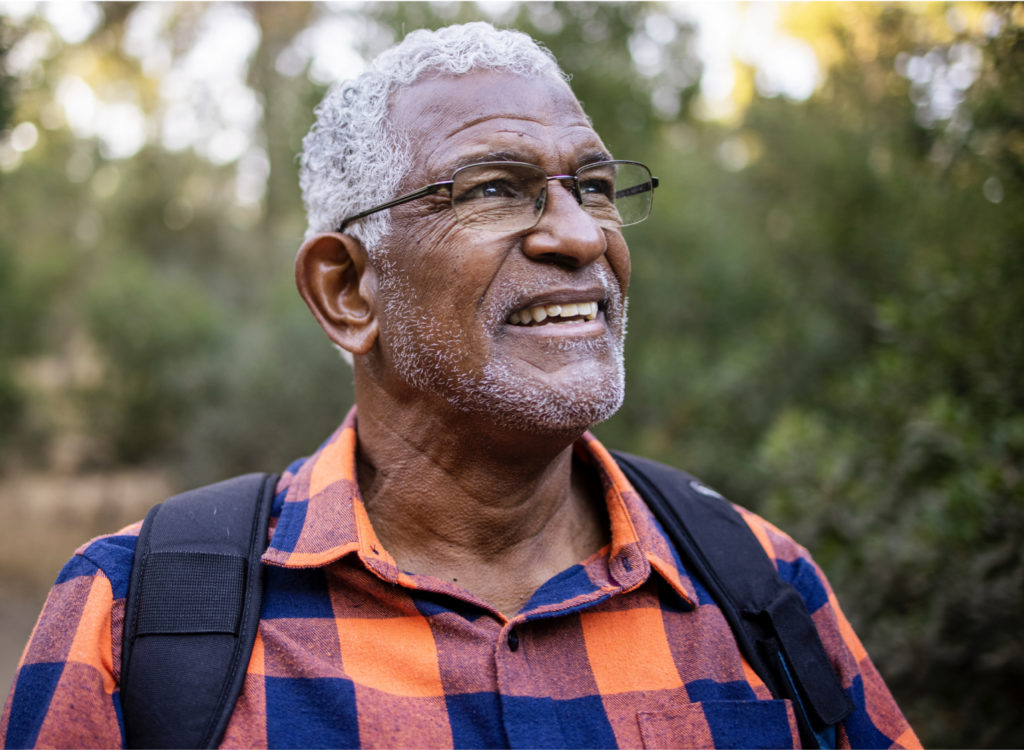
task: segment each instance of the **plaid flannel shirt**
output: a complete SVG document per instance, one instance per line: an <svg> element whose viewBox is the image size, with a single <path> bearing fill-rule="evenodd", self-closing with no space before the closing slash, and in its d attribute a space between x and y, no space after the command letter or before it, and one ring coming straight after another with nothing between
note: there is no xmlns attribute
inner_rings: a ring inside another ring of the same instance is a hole
<svg viewBox="0 0 1024 750"><path fill-rule="evenodd" d="M244 684L222 743L224 747L795 747L800 743L791 704L775 700L741 655L721 612L700 584L688 575L660 527L604 448L588 433L575 446L575 456L600 475L611 525L611 544L543 584L521 611L507 618L452 582L400 570L374 533L355 484L355 410L311 458L294 463L281 478L273 512L261 621ZM121 635L126 592L139 524L84 545L60 573L25 651L0 724L5 747L114 747L124 745L119 686ZM840 747L918 747L916 738L838 606L829 585L806 551L761 518L742 510L745 519L783 576L802 593L841 681L857 708L837 730Z"/></svg>

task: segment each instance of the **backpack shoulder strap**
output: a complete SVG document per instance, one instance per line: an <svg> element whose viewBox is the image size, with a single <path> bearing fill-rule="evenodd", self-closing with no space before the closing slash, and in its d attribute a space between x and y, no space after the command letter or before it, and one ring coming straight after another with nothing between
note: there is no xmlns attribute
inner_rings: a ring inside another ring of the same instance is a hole
<svg viewBox="0 0 1024 750"><path fill-rule="evenodd" d="M220 741L242 685L259 621L263 579L260 558L266 547L268 523L278 475L249 474L174 496L153 508L146 517L138 539L126 603L123 640L121 694L127 747L161 748L213 747Z"/></svg>
<svg viewBox="0 0 1024 750"><path fill-rule="evenodd" d="M739 513L723 497L684 472L650 460L619 452L612 452L619 465L661 523L687 567L708 590L729 623L743 655L777 698L792 700L805 747L835 747L835 726L855 708L832 668L816 628L798 591L780 578L777 569Z"/></svg>

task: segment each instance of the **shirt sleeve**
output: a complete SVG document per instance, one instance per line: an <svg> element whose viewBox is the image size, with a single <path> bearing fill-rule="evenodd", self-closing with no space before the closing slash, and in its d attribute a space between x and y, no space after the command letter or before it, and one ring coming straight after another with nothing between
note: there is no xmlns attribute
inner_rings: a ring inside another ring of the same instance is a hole
<svg viewBox="0 0 1024 750"><path fill-rule="evenodd" d="M837 728L837 743L839 748L921 748L920 743L841 609L830 584L807 550L771 524L742 508L737 508L774 562L783 580L794 586L805 601L826 651L846 693L856 708Z"/></svg>
<svg viewBox="0 0 1024 750"><path fill-rule="evenodd" d="M119 685L121 636L125 598L136 536L122 534L95 540L78 551L64 567L51 590L23 654L0 721L0 743L6 748L62 747L101 748L124 747Z"/></svg>

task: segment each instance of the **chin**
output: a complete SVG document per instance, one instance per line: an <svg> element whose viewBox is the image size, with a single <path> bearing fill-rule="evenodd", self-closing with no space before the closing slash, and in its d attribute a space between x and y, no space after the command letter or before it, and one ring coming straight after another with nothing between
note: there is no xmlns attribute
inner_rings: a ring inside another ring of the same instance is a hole
<svg viewBox="0 0 1024 750"><path fill-rule="evenodd" d="M466 384L450 395L449 401L461 410L479 414L504 429L522 433L577 436L593 425L609 418L621 407L625 395L624 372L620 357L613 364L600 368L598 377L585 377L584 372L598 368L582 368L583 373L567 382L549 383L513 374L504 368L486 367L483 376L470 386Z"/></svg>

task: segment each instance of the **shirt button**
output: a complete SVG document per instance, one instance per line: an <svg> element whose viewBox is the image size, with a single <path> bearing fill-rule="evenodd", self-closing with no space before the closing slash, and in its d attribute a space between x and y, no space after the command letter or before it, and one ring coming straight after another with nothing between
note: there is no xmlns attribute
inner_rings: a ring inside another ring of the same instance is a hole
<svg viewBox="0 0 1024 750"><path fill-rule="evenodd" d="M513 652L517 651L519 647L519 639L517 634L512 630L507 637L507 641L509 649Z"/></svg>

